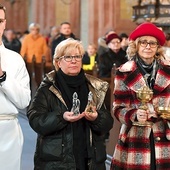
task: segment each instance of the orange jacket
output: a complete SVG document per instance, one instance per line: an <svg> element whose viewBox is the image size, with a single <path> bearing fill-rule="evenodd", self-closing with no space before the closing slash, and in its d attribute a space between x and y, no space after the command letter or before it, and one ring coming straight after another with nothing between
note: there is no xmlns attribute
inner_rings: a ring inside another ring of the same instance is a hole
<svg viewBox="0 0 170 170"><path fill-rule="evenodd" d="M21 52L22 57L26 56L27 58L27 62L30 63L32 62L32 58L34 54L36 58L36 62L38 63L41 63L42 59L42 56L45 56L47 52L48 47L47 46L45 39L42 35L38 35L38 37L36 38L32 38L34 37L30 34L28 34L23 40L21 50L20 54Z"/></svg>

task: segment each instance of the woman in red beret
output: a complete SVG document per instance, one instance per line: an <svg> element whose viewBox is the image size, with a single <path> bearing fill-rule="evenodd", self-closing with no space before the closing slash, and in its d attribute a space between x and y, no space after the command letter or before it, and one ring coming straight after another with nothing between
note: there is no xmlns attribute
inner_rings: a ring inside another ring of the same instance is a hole
<svg viewBox="0 0 170 170"><path fill-rule="evenodd" d="M166 117L161 117L158 113L158 108L168 106L168 102L170 99L170 64L164 58L162 47L165 42L165 36L163 32L153 24L147 22L138 26L129 36L129 45L127 51L129 61L122 65L117 71L115 81L113 112L116 117L122 124L117 145L116 145L111 165L111 170L135 170L139 169L152 170L166 170L170 169L170 118ZM137 97L137 92L142 92L145 90L143 99L147 97L146 106L141 107L141 102Z"/></svg>

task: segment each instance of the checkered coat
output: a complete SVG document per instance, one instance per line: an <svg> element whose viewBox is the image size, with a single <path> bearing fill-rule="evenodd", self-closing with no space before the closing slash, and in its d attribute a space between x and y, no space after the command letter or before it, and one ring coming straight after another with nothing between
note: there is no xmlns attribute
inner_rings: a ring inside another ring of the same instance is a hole
<svg viewBox="0 0 170 170"><path fill-rule="evenodd" d="M122 124L120 131L118 142L115 148L111 166L111 170L134 170L141 169L150 170L150 155L151 151L150 146L150 141L149 137L152 129L155 146L156 170L170 170L170 120L164 120L161 118L152 118L149 120L153 122L153 127L145 127L133 126L132 124L135 120L136 116L136 112L141 102L137 99L135 91L142 87L146 85L143 77L136 65L134 61L129 61L120 67L116 74L114 95L115 99L113 105L113 112L116 117ZM149 102L156 106L160 105L159 100L160 96L164 96L165 100L162 102L167 102L170 98L170 63L163 61L159 63L160 66L157 73L155 82L153 90L153 99Z"/></svg>

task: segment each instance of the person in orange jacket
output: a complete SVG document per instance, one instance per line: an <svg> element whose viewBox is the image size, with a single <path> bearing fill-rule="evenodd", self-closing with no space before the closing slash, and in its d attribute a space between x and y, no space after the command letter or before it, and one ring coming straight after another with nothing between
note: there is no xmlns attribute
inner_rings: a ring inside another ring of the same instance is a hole
<svg viewBox="0 0 170 170"><path fill-rule="evenodd" d="M38 85L41 83L42 79L42 74L41 65L39 65L42 61L42 57L44 56L47 63L48 59L48 47L46 42L45 37L43 37L40 33L40 25L36 23L31 23L29 27L29 31L30 33L24 37L21 48L21 52L20 53L24 59L25 59L26 63L32 63L32 59L34 55L35 57L36 63L37 63L34 69L35 69L35 77L37 85ZM31 79L32 71L32 65L30 70L30 66L27 65L27 68Z"/></svg>
<svg viewBox="0 0 170 170"><path fill-rule="evenodd" d="M41 63L42 59L42 56L46 56L47 55L47 51L48 49L47 44L45 39L40 33L40 25L36 23L31 23L29 27L29 29L30 33L25 37L22 43L21 51L20 53L24 58L26 55L26 59L29 64L30 62L31 64L33 55L35 55L36 59L36 63Z"/></svg>

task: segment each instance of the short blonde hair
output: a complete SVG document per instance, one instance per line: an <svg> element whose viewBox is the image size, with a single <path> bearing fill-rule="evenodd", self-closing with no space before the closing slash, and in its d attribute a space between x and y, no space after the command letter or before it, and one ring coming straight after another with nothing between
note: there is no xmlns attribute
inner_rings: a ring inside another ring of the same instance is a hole
<svg viewBox="0 0 170 170"><path fill-rule="evenodd" d="M54 65L56 70L58 70L58 62L62 56L70 55L70 54L73 50L78 49L78 50L80 54L81 55L83 56L85 52L84 48L81 42L81 41L70 38L69 38L65 40L64 40L58 44L56 48L55 47L55 52L53 58L53 65Z"/></svg>
<svg viewBox="0 0 170 170"><path fill-rule="evenodd" d="M137 54L139 47L139 41L140 37L138 38L134 41L135 40L130 40L128 46L127 51L126 52L129 60L130 60ZM158 45L157 49L158 47L156 55L154 57L157 59L161 59L159 60L165 59L163 47L162 49L162 46Z"/></svg>

